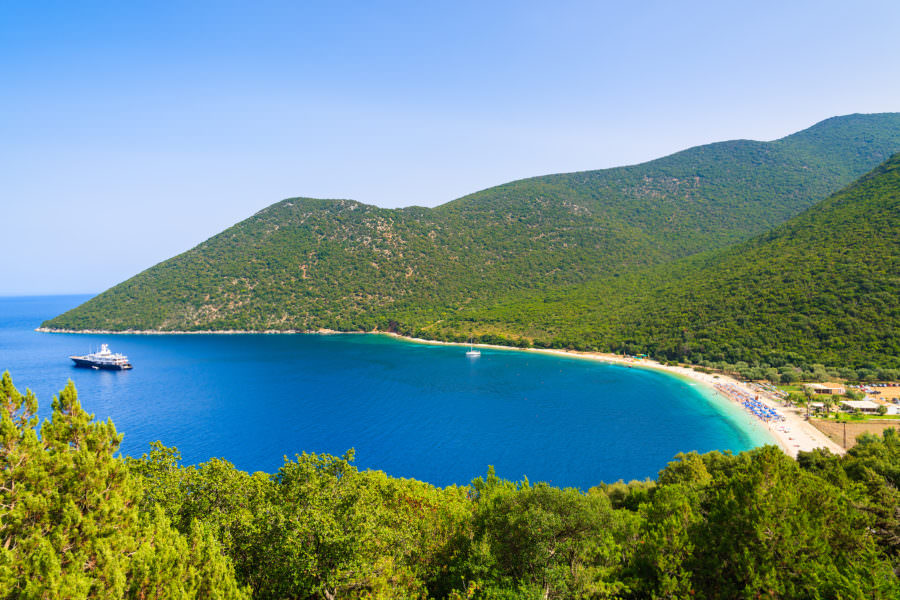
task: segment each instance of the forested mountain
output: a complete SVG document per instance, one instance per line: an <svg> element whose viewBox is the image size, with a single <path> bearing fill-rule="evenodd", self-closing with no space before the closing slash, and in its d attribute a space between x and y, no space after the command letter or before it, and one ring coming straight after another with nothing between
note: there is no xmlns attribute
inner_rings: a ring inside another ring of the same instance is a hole
<svg viewBox="0 0 900 600"><path fill-rule="evenodd" d="M637 166L533 178L485 190L432 209L414 207L389 211L347 200L292 199L279 202L188 251L151 268L69 312L45 323L45 327L73 329L243 330L390 329L436 337L468 334L501 335L528 343L560 343L607 349L629 346L669 352L668 347L653 346L655 332L671 326L678 314L668 307L639 301L648 290L634 280L635 273L649 278L646 285L669 291L668 274L692 272L680 260L751 238L795 216L900 150L900 113L836 117L775 142L736 141L705 145ZM504 316L505 307L524 303L534 317L530 323ZM697 345L674 353L680 356L706 351ZM639 304L643 311L629 321L626 312ZM582 311L592 320L571 320ZM678 305L690 309L685 298Z"/></svg>
<svg viewBox="0 0 900 600"><path fill-rule="evenodd" d="M343 457L305 453L286 460L277 474L245 473L221 458L190 467L180 464L178 451L157 443L140 459L116 456L120 438L111 422L97 423L81 407L71 381L54 402L52 416L38 428L34 395L18 393L7 372L0 380L0 540L0 598L166 598L349 599L378 598L504 600L698 598L731 600L735 598L896 598L900 583L900 434L888 429L882 438L866 434L843 458L818 449L794 460L772 445L741 453L680 454L652 481L600 484L587 491L556 488L544 483L503 481L490 470L467 486L436 487L422 482L354 468L350 451Z"/></svg>
<svg viewBox="0 0 900 600"><path fill-rule="evenodd" d="M651 301L643 304L643 315L628 323L649 351L702 353L715 360L756 361L778 355L833 365L900 367L900 168L900 153L856 183L769 233L703 261L654 291Z"/></svg>
<svg viewBox="0 0 900 600"><path fill-rule="evenodd" d="M764 362L773 367L818 363L862 369L900 369L900 153L847 188L769 232L735 246L579 286L570 286L548 295L512 298L459 315L455 321L432 326L432 335L444 336L470 322L497 332L523 334L561 346L569 345L629 352L645 352L662 359L755 364Z"/></svg>

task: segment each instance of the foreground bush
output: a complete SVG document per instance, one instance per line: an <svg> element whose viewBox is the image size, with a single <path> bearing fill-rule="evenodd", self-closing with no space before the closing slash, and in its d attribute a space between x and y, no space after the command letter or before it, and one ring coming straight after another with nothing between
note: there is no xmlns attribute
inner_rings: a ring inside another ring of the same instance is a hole
<svg viewBox="0 0 900 600"><path fill-rule="evenodd" d="M71 382L54 401L52 418L37 429L35 397L18 393L6 373L1 382L0 596L11 598L361 598L537 598L896 598L900 589L900 435L889 429L881 438L868 435L843 458L819 450L793 460L771 445L742 453L680 454L654 481L603 484L586 491L498 479L492 470L468 486L443 488L354 468L352 450L342 457L306 453L287 460L277 474L247 473L218 458L196 466L181 466L178 451L157 443L140 459L114 457L120 439L111 422L97 423L81 409Z"/></svg>
<svg viewBox="0 0 900 600"><path fill-rule="evenodd" d="M0 381L0 566L0 596L19 598L240 598L249 596L236 581L230 559L224 555L211 527L198 519L187 525L183 534L171 526L162 509L156 507L142 511L137 507L143 495L142 480L131 475L123 460L114 456L121 439L111 422L98 423L81 408L72 382L54 399L52 417L38 428L37 402L31 391L23 395L16 390L7 372Z"/></svg>

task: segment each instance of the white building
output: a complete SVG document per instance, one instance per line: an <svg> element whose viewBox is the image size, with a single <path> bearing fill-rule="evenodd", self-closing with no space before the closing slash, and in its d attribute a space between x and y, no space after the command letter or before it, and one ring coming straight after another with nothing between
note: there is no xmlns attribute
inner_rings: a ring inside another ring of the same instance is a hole
<svg viewBox="0 0 900 600"><path fill-rule="evenodd" d="M843 400L840 404L841 408L847 411L859 411L868 414L877 414L878 408L881 405L869 400Z"/></svg>

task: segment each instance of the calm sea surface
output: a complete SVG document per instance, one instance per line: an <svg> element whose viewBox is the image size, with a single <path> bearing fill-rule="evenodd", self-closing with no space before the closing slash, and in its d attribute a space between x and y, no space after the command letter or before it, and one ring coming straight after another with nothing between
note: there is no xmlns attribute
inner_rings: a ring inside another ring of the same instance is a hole
<svg viewBox="0 0 900 600"><path fill-rule="evenodd" d="M770 441L765 431L744 413L690 383L652 371L567 358L503 350L483 350L480 359L468 359L461 347L426 345L371 335L96 335L44 334L33 331L41 322L85 301L89 296L0 297L0 371L9 370L19 390L29 387L37 394L43 416L48 416L52 397L72 378L84 407L99 419L111 418L124 437L122 453L140 456L154 439L179 448L187 464L222 456L243 470L276 472L285 457L306 451L339 454L355 447L358 466L439 484L467 483L494 464L500 477L549 481L556 485L587 488L601 481L653 477L678 451L728 449L739 451ZM129 356L135 369L119 373L75 368L67 357L97 349L102 342Z"/></svg>

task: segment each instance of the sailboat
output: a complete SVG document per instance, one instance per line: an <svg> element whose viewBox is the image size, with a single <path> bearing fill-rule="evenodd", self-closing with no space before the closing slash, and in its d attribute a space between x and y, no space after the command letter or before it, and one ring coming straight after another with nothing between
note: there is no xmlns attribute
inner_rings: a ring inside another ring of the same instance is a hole
<svg viewBox="0 0 900 600"><path fill-rule="evenodd" d="M475 349L473 345L473 340L474 339L470 338L469 343L469 349L466 353L466 357L480 357L481 353L479 349Z"/></svg>

